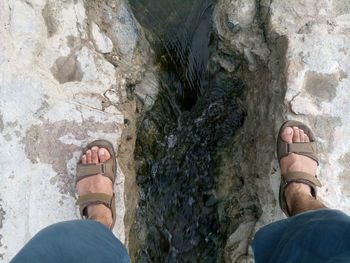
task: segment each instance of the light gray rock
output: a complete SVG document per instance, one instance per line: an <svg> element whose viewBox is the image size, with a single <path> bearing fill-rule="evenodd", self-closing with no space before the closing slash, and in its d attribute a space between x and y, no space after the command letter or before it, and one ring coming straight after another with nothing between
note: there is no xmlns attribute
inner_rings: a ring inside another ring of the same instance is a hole
<svg viewBox="0 0 350 263"><path fill-rule="evenodd" d="M41 0L37 1L0 1L0 143L4 153L0 161L1 172L0 189L0 261L8 262L25 243L42 228L60 221L79 218L75 205L75 168L83 146L95 139L106 139L111 141L117 150L123 142L124 114L135 115L133 107L126 107L120 110L113 104L127 103L126 87L142 79L150 53L136 48L136 41L140 41L140 48L147 49L147 45L137 32L136 25L123 0L115 4L108 14L114 22L102 30L98 22L107 19L102 8L96 8L93 16L90 10L90 6L82 1L62 1ZM125 177L121 167L125 167L124 162L131 158L132 152L127 156L123 153L123 159L118 161L117 181L115 185L117 212L117 220L114 232L122 242L127 242L129 226L124 226L124 216L128 208L124 198ZM117 68L114 63L113 56L119 56ZM105 57L102 53L111 53L111 57ZM114 47L122 54L114 53ZM152 90L152 96L157 92ZM137 50L138 56L133 55ZM116 91L111 95L110 90Z"/></svg>
<svg viewBox="0 0 350 263"><path fill-rule="evenodd" d="M111 105L107 107L107 109L106 107L104 111L111 114L115 114L118 115L122 113L115 107L116 106Z"/></svg>
<svg viewBox="0 0 350 263"><path fill-rule="evenodd" d="M92 23L91 28L91 33L97 50L102 53L108 53L112 52L113 48L113 44L111 40L105 35L95 23Z"/></svg>
<svg viewBox="0 0 350 263"><path fill-rule="evenodd" d="M265 41L263 31L262 31L257 19L257 10L256 1L246 1L234 0L230 1L220 1L219 2L214 13L215 26L219 36L226 40L224 46L231 55L244 54L245 58L249 63L249 68L252 72L256 70L258 60L267 61L270 52Z"/></svg>
<svg viewBox="0 0 350 263"><path fill-rule="evenodd" d="M137 26L131 12L127 6L124 1L121 1L116 12L114 12L112 7L105 6L104 10L105 22L109 24L108 32L111 39L114 45L118 47L118 49L121 54L125 59L130 61L132 58L139 38L139 34Z"/></svg>
<svg viewBox="0 0 350 263"><path fill-rule="evenodd" d="M106 91L105 95L109 100L112 104L117 105L120 103L120 96L118 96L118 94L113 90L109 90L107 91Z"/></svg>
<svg viewBox="0 0 350 263"><path fill-rule="evenodd" d="M145 107L145 110L149 110L154 103L156 99L158 93L159 87L157 76L154 71L150 71L146 72L145 77L142 82L141 82L136 86L135 91L134 91L136 95L143 103Z"/></svg>
<svg viewBox="0 0 350 263"><path fill-rule="evenodd" d="M254 21L255 15L257 11L256 5L256 1L252 0L242 0L238 1L233 1L227 2L226 8L226 12L229 26L233 27L233 29L238 26L238 29L245 28L249 28Z"/></svg>
<svg viewBox="0 0 350 263"><path fill-rule="evenodd" d="M239 226L235 231L235 232L230 235L228 239L225 247L226 251L230 251L230 253L225 253L227 254L225 258L227 262L242 262L247 263L254 262L253 258L249 255L247 255L247 248L249 245L250 238L252 238L248 234L254 232L255 222L253 221L249 221L239 225Z"/></svg>

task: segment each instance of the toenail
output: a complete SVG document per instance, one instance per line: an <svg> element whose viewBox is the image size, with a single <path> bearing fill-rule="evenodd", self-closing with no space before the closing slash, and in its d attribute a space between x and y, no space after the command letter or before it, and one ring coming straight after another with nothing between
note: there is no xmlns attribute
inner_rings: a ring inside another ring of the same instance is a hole
<svg viewBox="0 0 350 263"><path fill-rule="evenodd" d="M102 156L106 154L105 151L106 150L101 149L99 152L100 155Z"/></svg>
<svg viewBox="0 0 350 263"><path fill-rule="evenodd" d="M287 135L291 135L293 131L292 129L287 128L285 131L286 136Z"/></svg>

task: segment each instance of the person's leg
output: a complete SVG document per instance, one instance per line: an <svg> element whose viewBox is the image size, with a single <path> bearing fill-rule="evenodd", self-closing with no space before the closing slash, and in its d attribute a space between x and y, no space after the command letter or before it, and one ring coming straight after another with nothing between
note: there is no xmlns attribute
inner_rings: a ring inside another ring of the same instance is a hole
<svg viewBox="0 0 350 263"><path fill-rule="evenodd" d="M286 188L285 193L286 200L288 207L289 211L292 216L295 215L300 214L300 213L312 210L316 210L326 208L326 207L323 203L318 200L314 200L316 199L310 194L310 187L304 184L300 183L292 183Z"/></svg>
<svg viewBox="0 0 350 263"><path fill-rule="evenodd" d="M328 209L320 209L302 213L292 217L272 223L264 227L256 233L253 243L254 254L256 263L277 263L296 262L300 263L335 262L349 262L350 256L350 217L340 211Z"/></svg>
<svg viewBox="0 0 350 263"><path fill-rule="evenodd" d="M34 263L60 263L64 262L75 263L81 262L88 263L104 262L119 263L130 263L129 257L126 249L123 245L113 234L109 229L99 222L91 220L75 220L54 224L42 230L29 241L16 256L12 259L11 263L25 263L29 262Z"/></svg>
<svg viewBox="0 0 350 263"><path fill-rule="evenodd" d="M310 187L306 184L293 182L286 187L284 193L290 218L278 221L264 227L258 231L254 239L253 246L254 254L256 262L331 262L331 260L336 260L333 262L344 262L341 260L350 256L350 217L336 210L326 209L326 206L312 196ZM280 164L282 174L299 171L314 175L316 175L317 163L312 159L305 156L292 153L281 159ZM281 134L281 138L288 143L309 142L309 137L305 135L304 131L296 127L286 127Z"/></svg>
<svg viewBox="0 0 350 263"><path fill-rule="evenodd" d="M112 262L131 262L126 250L122 243L117 239L109 229L113 222L111 209L103 204L92 204L87 207L87 218L91 220L78 220L59 223L48 227L40 232L31 240L24 247L15 257L12 262ZM113 182L108 178L100 174L96 174L77 181L77 191L80 197L88 194L101 193L111 196L113 195ZM97 164L106 162L111 156L107 149L94 146L83 155L81 162L84 164Z"/></svg>

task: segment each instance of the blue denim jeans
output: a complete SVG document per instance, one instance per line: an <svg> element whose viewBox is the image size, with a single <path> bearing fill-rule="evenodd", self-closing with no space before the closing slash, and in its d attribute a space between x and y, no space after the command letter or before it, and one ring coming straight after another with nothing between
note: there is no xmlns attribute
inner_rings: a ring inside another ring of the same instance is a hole
<svg viewBox="0 0 350 263"><path fill-rule="evenodd" d="M350 262L350 217L341 212L336 210L323 209L303 213L293 217L275 222L266 226L256 233L253 243L253 247L256 263L282 263L295 262L304 263L332 262L330 263ZM129 263L130 259L124 246L112 233L109 229L97 222L89 220L76 220L55 224L46 228L33 237L14 258L11 263L34 262L56 263L66 262L108 262Z"/></svg>
<svg viewBox="0 0 350 263"><path fill-rule="evenodd" d="M131 263L126 249L120 241L115 237L111 231L102 224L91 220L75 220L55 224L43 229L28 242L11 261L13 263L37 263L41 262L50 263L73 263L77 262L92 263L100 262L123 263Z"/></svg>
<svg viewBox="0 0 350 263"><path fill-rule="evenodd" d="M256 263L284 263L293 262L304 263L346 262L350 262L350 217L340 211L328 209L321 209L307 212L282 220L275 222L264 227L256 233L253 243L253 249Z"/></svg>

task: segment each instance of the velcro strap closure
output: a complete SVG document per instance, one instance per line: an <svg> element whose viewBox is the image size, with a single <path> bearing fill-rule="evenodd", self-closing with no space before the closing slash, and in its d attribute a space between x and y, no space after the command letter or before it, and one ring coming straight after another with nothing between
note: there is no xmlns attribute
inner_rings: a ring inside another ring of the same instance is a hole
<svg viewBox="0 0 350 263"><path fill-rule="evenodd" d="M78 181L86 177L98 174L104 174L106 171L106 167L105 163L101 163L99 164L78 164L77 167L77 181Z"/></svg>
<svg viewBox="0 0 350 263"><path fill-rule="evenodd" d="M314 142L300 142L298 143L286 144L287 149L287 153L308 153L313 154L311 153L316 153L316 143Z"/></svg>
<svg viewBox="0 0 350 263"><path fill-rule="evenodd" d="M78 198L77 202L76 200L76 205L80 206L82 210L89 205L94 204L103 204L110 208L112 207L114 197L114 193L112 196L107 194L101 193L90 193L92 194L87 194Z"/></svg>
<svg viewBox="0 0 350 263"><path fill-rule="evenodd" d="M290 172L283 175L282 176L286 184L293 182L301 182L308 183L308 182L316 186L321 187L322 187L322 185L318 179L314 176L310 174L303 172Z"/></svg>

